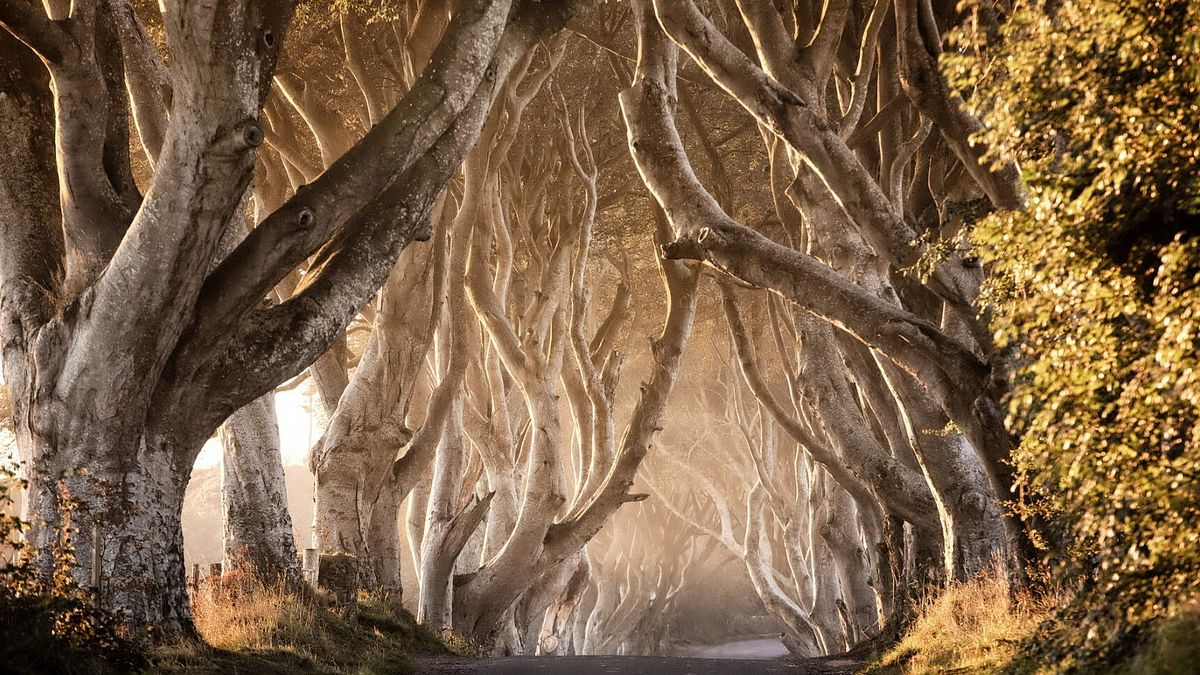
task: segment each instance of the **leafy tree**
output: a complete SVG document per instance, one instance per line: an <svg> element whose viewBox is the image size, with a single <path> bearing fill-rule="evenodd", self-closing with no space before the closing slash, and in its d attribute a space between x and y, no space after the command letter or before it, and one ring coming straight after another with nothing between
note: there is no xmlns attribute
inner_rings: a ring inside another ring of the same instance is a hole
<svg viewBox="0 0 1200 675"><path fill-rule="evenodd" d="M1157 620L1176 612L1200 590L1200 365L1196 360L1200 310L1200 185L1195 168L1200 157L1200 115L1196 75L1196 6L1184 0L1144 0L1137 2L1023 3L1002 17L987 2L971 8L974 19L956 37L958 52L943 61L960 90L974 89L972 104L992 125L982 134L996 151L1019 158L1031 192L1028 210L994 213L978 224L973 235L992 275L988 291L999 345L1012 351L1013 377L1008 406L1009 427L1023 439L1014 456L1025 516L1036 517L1050 569L1081 585L1057 645L1083 658L1113 657Z"/></svg>

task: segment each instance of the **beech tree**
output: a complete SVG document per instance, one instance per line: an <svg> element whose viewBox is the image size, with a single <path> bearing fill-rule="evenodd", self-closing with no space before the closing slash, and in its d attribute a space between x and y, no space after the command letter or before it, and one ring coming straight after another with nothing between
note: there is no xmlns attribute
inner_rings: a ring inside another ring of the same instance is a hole
<svg viewBox="0 0 1200 675"><path fill-rule="evenodd" d="M700 434L680 430L660 452L651 483L655 494L673 514L741 561L767 612L781 623L785 644L798 655L833 654L879 633L895 602L891 562L867 545L872 523L871 516L859 513L852 499L817 462L805 455L743 385L734 360L727 360L712 383L696 393L698 399L692 405L713 416L715 422ZM699 448L707 446L727 449L720 458L704 457Z"/></svg>
<svg viewBox="0 0 1200 675"><path fill-rule="evenodd" d="M589 600L582 603L576 616L575 647L579 653L641 655L661 654L671 648L670 621L687 619L676 614L675 606L681 594L688 586L695 569L706 562L717 543L714 539L700 537L698 531L672 515L666 506L652 499L617 514L610 526L605 528L603 541L597 541L590 549L604 548L593 558L592 583Z"/></svg>
<svg viewBox="0 0 1200 675"><path fill-rule="evenodd" d="M5 377L11 388L22 459L31 467L28 512L37 527L29 536L37 555L49 565L49 537L71 508L75 548L90 551L93 532L100 532L102 598L133 621L171 636L192 631L184 582L179 512L191 464L204 441L228 416L315 362L380 287L407 243L428 238L428 212L477 135L499 84L517 59L583 9L584 3L465 2L456 7L446 31L408 93L345 153L268 215L228 254L218 259L222 237L243 221L242 205L264 136L262 113L294 7L286 2L167 3L160 14L169 60L156 50L125 3L51 3L46 9L15 0L0 5L0 22L22 44L5 43L5 116L13 132L3 178L3 333ZM127 119L132 116L153 170L143 196L131 174ZM293 295L281 303L263 303L269 292L299 264L316 258ZM90 555L75 563L79 581L91 578Z"/></svg>
<svg viewBox="0 0 1200 675"><path fill-rule="evenodd" d="M643 16L641 61L635 87L622 97L632 150L641 174L676 225L676 240L665 251L668 256L700 259L735 278L771 290L861 342L884 360L859 376L879 382L875 368L892 369L899 388L912 376L937 407L922 404L923 424L943 414L964 433L965 444L919 443L913 449L929 456L929 485L945 513L971 527L988 542L986 519L998 514L991 502L1010 494L1009 440L1000 415L990 366L985 362L986 332L970 315L979 277L962 253L933 260L927 286L906 282L912 291L930 296L937 313L927 318L905 306L880 271L917 262L921 240L905 215L921 191L903 189L910 159L926 141L931 124L918 107L909 128L916 128L900 147L881 146L884 155L856 155L849 146L860 116L865 89L874 85L878 93L889 85L897 94L857 134L877 133L904 105L897 80L916 72L878 70L878 83L872 82L879 17L863 25L864 47L853 57L858 66L838 109L823 104L843 84L832 76L837 47L846 29L847 5L831 6L798 66L782 56L798 44L785 26L800 19L762 8L740 7L742 26L753 38L754 59L730 42L691 2L638 6ZM696 178L672 121L674 45L662 33L679 42L693 60L754 117L781 159L790 158L793 175L787 193L807 231L792 233L793 241L808 241L809 254L775 242L731 219ZM985 543L974 551L961 550L968 538L946 522L947 572L967 577L987 565L993 545ZM897 491L887 508L919 528L937 515L930 500L923 509L908 501L920 497L919 475L911 472L910 486ZM966 498L952 494L965 489L975 460L989 479L991 490L972 489ZM1025 552L1022 526L1009 519L1009 555ZM1015 180L1011 167L983 171L989 184ZM908 10L898 6L895 26L899 40L917 26L903 23ZM810 349L835 337L817 338L828 329L809 323ZM959 125L939 129L951 139L969 132ZM895 136L905 138L903 115L892 119ZM977 147L957 162L979 163ZM832 121L816 111L831 107L838 116ZM964 457L957 448L970 446L978 459ZM993 197L996 207L1012 206L1012 201ZM873 177L867 166L878 165L879 176ZM856 255L860 261L857 273L850 267ZM939 217L937 210L914 216ZM831 253L832 267L820 258ZM926 77L942 82L935 70ZM825 410L826 421L838 418Z"/></svg>
<svg viewBox="0 0 1200 675"><path fill-rule="evenodd" d="M666 642L665 617L693 569L717 546L736 558L796 654L838 653L893 628L921 592L986 572L999 557L1015 576L1029 548L1024 525L1006 506L1015 482L1001 406L1009 366L978 303L983 272L969 242L976 219L1023 208L1027 196L1016 166L976 140L983 125L939 69L944 34L963 20L950 4L917 0L740 1L634 0L591 8L585 0L398 0L388 13L255 0L148 7L122 0L37 5L0 0L0 116L13 131L0 172L0 330L18 448L28 472L32 551L47 571L54 530L70 522L75 549L100 552L101 601L166 637L192 632L183 575L179 509L200 446L221 429L227 561L295 581L299 577L284 489L273 391L311 379L330 422L308 458L316 483L313 547L348 562L350 591L399 593L408 560L418 586L409 596L421 623L454 629L492 653L649 652ZM79 556L74 576L91 582L90 556ZM287 47L303 42L313 53L299 59Z"/></svg>

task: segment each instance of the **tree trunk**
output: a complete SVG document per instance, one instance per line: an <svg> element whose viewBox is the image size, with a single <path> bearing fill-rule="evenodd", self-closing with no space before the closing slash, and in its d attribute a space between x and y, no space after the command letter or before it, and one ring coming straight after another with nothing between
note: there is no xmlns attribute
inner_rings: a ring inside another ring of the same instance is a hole
<svg viewBox="0 0 1200 675"><path fill-rule="evenodd" d="M74 558L71 573L79 587L89 588L96 573L92 566L94 547L99 547L99 596L101 605L128 618L132 624L165 639L195 635L186 588L181 514L184 492L196 452L183 452L157 434L132 434L132 441L117 441L93 434L81 434L85 440L71 440L55 446L39 443L34 450L34 465L43 469L34 479L27 490L28 509L36 524L28 535L38 568L49 574L61 554L72 551ZM78 428L101 427L83 413L58 418Z"/></svg>
<svg viewBox="0 0 1200 675"><path fill-rule="evenodd" d="M864 638L874 636L881 624L879 610L872 590L868 583L873 574L868 566L864 547L856 526L858 521L854 502L850 495L833 481L826 478L824 482L827 510L824 522L819 523L818 532L831 551L840 582L849 631L847 637L851 646Z"/></svg>
<svg viewBox="0 0 1200 675"><path fill-rule="evenodd" d="M282 464L274 393L269 393L246 405L227 420L221 430L222 454L222 500L224 519L224 570L240 569L267 579L281 578L298 582L301 577L291 517L288 508L285 478Z"/></svg>
<svg viewBox="0 0 1200 675"><path fill-rule="evenodd" d="M941 514L943 545L944 574L947 579L965 581L994 566L1006 548L1005 530L1000 509L970 443L960 431L953 429L944 413L929 400L911 376L887 362L880 363L900 402L906 430L921 467L931 486Z"/></svg>
<svg viewBox="0 0 1200 675"><path fill-rule="evenodd" d="M582 551L567 583L560 593L547 608L537 639L537 655L567 655L573 638L572 629L575 624L575 617L580 608L584 594L587 590L590 576L590 564L586 551Z"/></svg>
<svg viewBox="0 0 1200 675"><path fill-rule="evenodd" d="M399 524L401 497L393 484L385 484L372 508L367 537L367 546L377 585L380 590L401 599L403 590L401 567L402 554L403 555Z"/></svg>
<svg viewBox="0 0 1200 675"><path fill-rule="evenodd" d="M745 539L745 565L752 583L765 608L785 626L784 643L792 653L798 656L816 656L824 653L819 630L805 610L800 607L779 588L772 568L770 546L764 524L765 491L759 483L751 492L747 500L747 515Z"/></svg>
<svg viewBox="0 0 1200 675"><path fill-rule="evenodd" d="M452 589L451 579L458 550L448 550L448 538L457 509L457 502L466 462L462 430L462 401L457 397L451 403L454 409L447 420L438 446L425 522L420 572L420 594L418 604L417 621L437 628L451 625Z"/></svg>

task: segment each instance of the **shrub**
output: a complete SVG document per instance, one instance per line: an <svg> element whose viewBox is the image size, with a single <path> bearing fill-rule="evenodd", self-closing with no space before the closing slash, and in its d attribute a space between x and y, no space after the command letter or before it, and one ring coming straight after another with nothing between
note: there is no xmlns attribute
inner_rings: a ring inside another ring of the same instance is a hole
<svg viewBox="0 0 1200 675"><path fill-rule="evenodd" d="M963 5L969 17L944 60L950 74L989 126L982 139L1020 162L1030 188L1028 209L993 214L979 221L972 234L990 274L985 297L993 312L996 341L1013 372L1008 423L1021 442L1014 455L1022 513L1035 528L1047 562L1061 582L1080 590L1059 617L1068 629L1039 635L1045 660L1088 668L1124 659L1175 608L1200 599L1200 297L1200 98L1197 4L1188 0L1075 0L1007 5L971 0Z"/></svg>
<svg viewBox="0 0 1200 675"><path fill-rule="evenodd" d="M28 557L20 555L23 546L19 535L28 528L19 518L10 515L3 509L11 503L8 491L14 481L11 474L0 472L0 543L11 555L0 567L0 661L8 672L16 674L77 673L125 673L138 671L146 665L146 657L141 645L130 637L120 616L96 606L89 594L75 584L70 573L74 558L67 535L68 522L58 534L54 573L48 577L36 570Z"/></svg>

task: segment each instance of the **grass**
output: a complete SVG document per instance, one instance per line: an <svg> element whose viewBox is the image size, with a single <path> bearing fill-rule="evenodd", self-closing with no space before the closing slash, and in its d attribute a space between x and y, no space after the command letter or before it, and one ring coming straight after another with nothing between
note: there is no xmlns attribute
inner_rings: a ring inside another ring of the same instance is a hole
<svg viewBox="0 0 1200 675"><path fill-rule="evenodd" d="M1007 580L997 575L988 575L971 582L953 584L948 589L922 604L916 619L898 643L866 669L869 673L910 674L935 672L984 673L1001 671L1012 665L1019 652L1021 644L1045 621L1051 618L1061 599L1056 597L1041 599L1023 595L1014 596Z"/></svg>
<svg viewBox="0 0 1200 675"><path fill-rule="evenodd" d="M197 629L206 644L189 643L159 648L154 655L154 672L189 674L261 673L267 675L302 672L375 675L398 675L414 672L413 654L452 654L445 641L416 622L394 597L359 596L357 621L348 621L334 611L327 599L294 590L283 583L275 584L225 579L220 585L197 593L193 606Z"/></svg>
<svg viewBox="0 0 1200 675"><path fill-rule="evenodd" d="M1030 673L1042 674L1072 672L1132 675L1192 675L1200 672L1200 603L1182 607L1160 623L1132 649L1132 656L1118 663L1084 665L1069 658L1061 662L1038 662L1028 648L1047 638L1043 631L1073 630L1055 615L1067 600L1064 593L1036 597L1025 594L1013 594L1007 581L995 574L967 583L955 584L920 607L916 619L902 638L881 657L870 663L863 672L878 675L904 675L930 673Z"/></svg>

